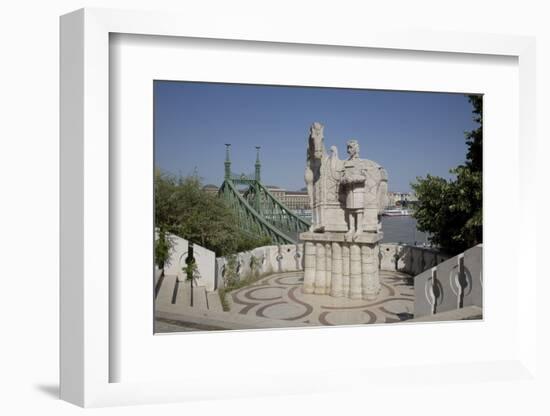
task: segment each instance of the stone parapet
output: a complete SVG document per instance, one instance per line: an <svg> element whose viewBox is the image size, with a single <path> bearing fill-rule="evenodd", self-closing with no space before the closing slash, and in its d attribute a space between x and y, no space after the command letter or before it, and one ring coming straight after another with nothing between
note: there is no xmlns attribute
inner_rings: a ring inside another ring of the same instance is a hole
<svg viewBox="0 0 550 416"><path fill-rule="evenodd" d="M325 232L321 233L311 232L304 232L299 235L301 241L325 242L337 242L344 243L344 242L361 244L359 243L376 243L382 240L383 236L383 232L378 232L374 233L366 232L350 235L346 233L338 232Z"/></svg>
<svg viewBox="0 0 550 416"><path fill-rule="evenodd" d="M380 269L387 271L397 271L406 273L415 276L431 268L448 259L449 256L434 249L426 247L416 246L398 243L380 243Z"/></svg>
<svg viewBox="0 0 550 416"><path fill-rule="evenodd" d="M476 306L480 308L483 306L482 243L458 255L444 261L419 274L414 277L415 298L414 305L414 314L415 318L434 315L459 309L470 306Z"/></svg>

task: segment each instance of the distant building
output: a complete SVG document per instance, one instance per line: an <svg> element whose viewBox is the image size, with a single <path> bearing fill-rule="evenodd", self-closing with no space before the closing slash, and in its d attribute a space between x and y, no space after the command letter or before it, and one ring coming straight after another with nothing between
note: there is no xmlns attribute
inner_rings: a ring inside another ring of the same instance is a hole
<svg viewBox="0 0 550 416"><path fill-rule="evenodd" d="M412 192L402 193L404 192L388 192L388 206L394 206L413 205L418 202L416 195Z"/></svg>
<svg viewBox="0 0 550 416"><path fill-rule="evenodd" d="M213 184L208 184L202 187L203 191L204 191L210 194L216 194L218 193L219 187Z"/></svg>
<svg viewBox="0 0 550 416"><path fill-rule="evenodd" d="M297 212L302 212L311 211L310 200L306 190L304 189L297 191L287 191L286 189L273 185L267 185L266 187L272 195L280 201L284 205L291 210ZM413 205L419 201L413 192L389 192L388 194L388 207L403 206L408 206ZM203 187L204 192L205 191L212 194L217 194L219 187L213 184L208 184ZM245 192L241 189L241 193Z"/></svg>
<svg viewBox="0 0 550 416"><path fill-rule="evenodd" d="M311 209L309 196L306 191L288 191L284 189L277 186L270 186L267 186L267 188L271 194L272 194L284 205L291 210L294 211L310 210Z"/></svg>
<svg viewBox="0 0 550 416"><path fill-rule="evenodd" d="M271 194L281 202L283 203L284 197L285 196L286 190L277 186L271 185L266 185L266 187Z"/></svg>
<svg viewBox="0 0 550 416"><path fill-rule="evenodd" d="M284 195L284 199L282 201L285 206L294 211L302 211L311 209L310 199L307 192L301 191L286 191Z"/></svg>
<svg viewBox="0 0 550 416"><path fill-rule="evenodd" d="M311 210L309 197L306 190L294 191L288 191L280 187L272 185L267 185L266 187L272 195L288 208L293 211L304 211ZM219 187L213 184L207 184L202 188L206 193L216 194L218 193ZM241 189L241 193L245 192Z"/></svg>

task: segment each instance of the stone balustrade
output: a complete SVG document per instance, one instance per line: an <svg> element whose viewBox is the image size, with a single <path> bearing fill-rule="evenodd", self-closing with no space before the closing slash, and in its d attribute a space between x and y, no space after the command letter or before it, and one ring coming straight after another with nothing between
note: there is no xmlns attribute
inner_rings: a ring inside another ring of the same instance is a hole
<svg viewBox="0 0 550 416"><path fill-rule="evenodd" d="M166 275L172 275L177 276L179 282L185 281L187 277L184 271L186 264L186 260L188 253L189 241L174 234L169 233L167 236L171 243L169 258L166 263L164 269ZM197 266L197 278L194 283L195 286L204 287L207 291L211 291L215 290L215 275L214 271L215 259L215 253L197 244L194 244L194 256ZM157 284L160 274L155 267L155 285ZM155 239L159 239L157 230L155 233Z"/></svg>
<svg viewBox="0 0 550 416"><path fill-rule="evenodd" d="M482 307L483 280L482 275L482 245L480 244L425 271L414 278L415 296L414 313L415 319L423 316L432 315L472 306Z"/></svg>
<svg viewBox="0 0 550 416"><path fill-rule="evenodd" d="M415 276L441 263L450 257L436 250L424 247L395 243L380 243L380 269L388 271L399 271L410 275Z"/></svg>
<svg viewBox="0 0 550 416"><path fill-rule="evenodd" d="M285 272L302 271L309 268L317 268L316 243L310 242L306 243L306 255L304 255L304 244L275 245L260 247L253 250L236 254L237 272L239 279L249 276L256 271L262 275ZM379 247L379 269L387 271L400 271L414 276L446 260L448 256L432 249L395 243L381 243ZM332 251L331 265L319 260L318 274L320 283L321 277L326 281L326 270L332 270L329 277L331 283L328 295L338 296L350 293L351 257L351 246L347 244L337 244L336 249L333 244L327 243L330 247L326 245L319 247L320 251L324 250L324 257L326 258L327 249ZM215 288L222 287L227 261L226 257L216 258L216 280ZM362 263L360 259L358 265L354 264L354 279L361 275L361 267L367 268L367 262ZM354 254L354 259L361 258L361 250ZM307 243L312 245L309 257L307 253ZM312 279L311 275L304 277L305 283ZM256 263L256 270L252 271L251 263ZM358 292L357 285L353 291ZM334 293L331 292L334 285ZM251 261L254 255L255 260ZM333 279L335 284L331 284Z"/></svg>
<svg viewBox="0 0 550 416"><path fill-rule="evenodd" d="M237 280L245 279L254 275L262 276L274 273L301 271L303 270L303 244L288 244L286 245L274 245L259 247L249 251L237 253L235 256ZM215 273L216 289L224 286L225 279L229 260L228 257L216 257Z"/></svg>

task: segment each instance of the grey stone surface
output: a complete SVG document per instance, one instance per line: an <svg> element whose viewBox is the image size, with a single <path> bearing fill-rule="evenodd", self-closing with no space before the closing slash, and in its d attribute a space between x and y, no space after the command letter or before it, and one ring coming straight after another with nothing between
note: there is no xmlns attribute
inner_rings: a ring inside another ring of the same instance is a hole
<svg viewBox="0 0 550 416"><path fill-rule="evenodd" d="M358 234L352 237L347 233L325 232L321 233L305 232L300 234L300 239L305 241L328 242L351 243L371 243L371 244L379 242L383 238L383 234L380 232L374 233L370 233L366 232Z"/></svg>
<svg viewBox="0 0 550 416"><path fill-rule="evenodd" d="M415 296L414 309L414 316L417 317L431 315L434 313L434 304L435 300L434 289L434 280L436 269L429 269L414 277L414 292Z"/></svg>
<svg viewBox="0 0 550 416"><path fill-rule="evenodd" d="M398 271L413 275L417 275L447 259L449 256L427 247L415 246L411 246L406 244L394 243L380 243L380 266L381 270Z"/></svg>
<svg viewBox="0 0 550 416"><path fill-rule="evenodd" d="M435 283L437 286L438 290L436 290L436 313L438 313L453 310L458 308L458 303L459 289L457 279L459 272L458 256L438 265L436 269L436 279Z"/></svg>
<svg viewBox="0 0 550 416"><path fill-rule="evenodd" d="M238 280L244 279L255 273L261 276L267 275L273 273L277 273L303 270L304 266L304 251L303 244L289 244L287 245L274 245L259 247L251 251L241 252L236 254ZM218 257L215 262L216 288L224 287L225 273L227 265L228 259L224 257ZM254 262L255 266L251 267Z"/></svg>
<svg viewBox="0 0 550 416"><path fill-rule="evenodd" d="M483 287L482 264L482 245L477 246L469 249L464 252L464 270L466 287L464 288L463 305L464 307L472 305L483 306Z"/></svg>
<svg viewBox="0 0 550 416"><path fill-rule="evenodd" d="M381 290L376 300L367 300L362 298L354 299L347 297L336 297L329 294L317 294L305 293L302 286L303 272L277 274L268 276L250 286L230 292L228 298L231 304L231 313L235 313L274 319L280 319L317 325L335 325L397 322L408 319L412 316L414 302L413 289L409 276L401 273L380 271ZM276 292L272 289L281 290Z"/></svg>
<svg viewBox="0 0 550 416"><path fill-rule="evenodd" d="M196 285L205 287L207 291L212 291L216 289L215 276L215 253L197 244L194 244L194 256L197 266L197 274ZM179 281L186 281L186 276L182 269L186 266L185 261L188 255L188 250L189 242L185 239L173 234L168 234L168 238L172 244L168 261L165 266L165 273L168 275L176 275ZM155 273L155 284L159 281ZM156 231L155 238L158 238L158 234Z"/></svg>
<svg viewBox="0 0 550 416"><path fill-rule="evenodd" d="M428 315L415 318L409 320L406 322L435 322L448 321L471 320L479 320L483 319L482 307L477 306L473 305L462 308L440 313L433 315Z"/></svg>

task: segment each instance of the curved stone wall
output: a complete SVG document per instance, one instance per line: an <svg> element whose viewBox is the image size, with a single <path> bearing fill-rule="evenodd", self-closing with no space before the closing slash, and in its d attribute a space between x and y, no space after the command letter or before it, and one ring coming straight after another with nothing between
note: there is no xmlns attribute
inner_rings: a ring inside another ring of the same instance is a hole
<svg viewBox="0 0 550 416"><path fill-rule="evenodd" d="M436 266L449 258L449 256L430 248L394 243L382 243L380 246L380 266L381 270L394 271L400 271L415 276L432 267Z"/></svg>
<svg viewBox="0 0 550 416"><path fill-rule="evenodd" d="M253 274L252 265L254 261L257 265L257 271L259 275L266 275L274 273L297 271L303 270L303 244L289 244L287 245L273 245L260 247L250 251L238 253L236 256L238 280L244 279ZM227 263L227 257L220 257L216 259L216 288L223 287ZM251 260L254 255L255 261Z"/></svg>
<svg viewBox="0 0 550 416"><path fill-rule="evenodd" d="M300 271L304 270L303 253L303 244L278 245L260 247L253 250L236 254L238 279L246 278L253 273L251 266L253 255L258 265L257 271L261 275L267 275L273 273ZM379 257L381 270L390 271L400 271L414 276L446 260L450 257L430 248L393 243L381 243ZM216 278L215 288L223 287L227 262L227 257L216 258Z"/></svg>

